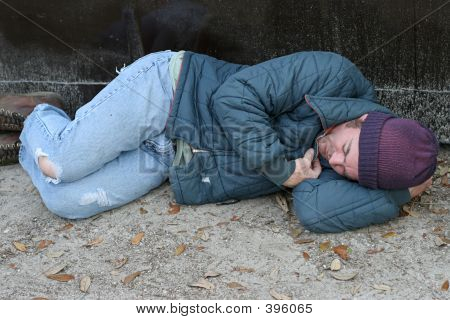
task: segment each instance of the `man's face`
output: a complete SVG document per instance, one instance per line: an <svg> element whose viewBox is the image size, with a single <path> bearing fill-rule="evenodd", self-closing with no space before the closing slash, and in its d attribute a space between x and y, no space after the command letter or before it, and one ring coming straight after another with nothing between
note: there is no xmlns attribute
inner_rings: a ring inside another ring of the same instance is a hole
<svg viewBox="0 0 450 320"><path fill-rule="evenodd" d="M346 122L335 127L327 134L318 140L319 152L321 156L327 160L334 171L352 180L358 180L358 169L359 147L359 138L361 129L354 126L348 126Z"/></svg>

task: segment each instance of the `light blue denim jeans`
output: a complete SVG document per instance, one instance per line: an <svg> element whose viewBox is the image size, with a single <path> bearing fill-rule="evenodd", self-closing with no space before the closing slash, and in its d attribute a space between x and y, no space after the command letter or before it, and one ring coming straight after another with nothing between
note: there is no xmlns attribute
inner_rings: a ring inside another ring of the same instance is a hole
<svg viewBox="0 0 450 320"><path fill-rule="evenodd" d="M64 111L48 104L38 105L26 120L20 138L22 144L19 155L19 162L31 178L48 209L59 216L72 219L85 218L123 205L145 194L165 181L168 176L168 170L174 156L174 150L171 142L165 135L165 126L168 116L173 95L168 66L173 52L166 51L146 55L120 71L119 75L88 103L77 110L75 117L72 121ZM56 171L56 179L45 176L37 165L39 156L47 156Z"/></svg>

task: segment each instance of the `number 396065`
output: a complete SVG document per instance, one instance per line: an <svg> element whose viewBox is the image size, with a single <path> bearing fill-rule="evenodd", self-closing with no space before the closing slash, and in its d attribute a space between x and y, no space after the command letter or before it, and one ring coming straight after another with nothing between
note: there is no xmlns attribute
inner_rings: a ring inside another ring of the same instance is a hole
<svg viewBox="0 0 450 320"><path fill-rule="evenodd" d="M266 313L312 313L312 304L266 304Z"/></svg>

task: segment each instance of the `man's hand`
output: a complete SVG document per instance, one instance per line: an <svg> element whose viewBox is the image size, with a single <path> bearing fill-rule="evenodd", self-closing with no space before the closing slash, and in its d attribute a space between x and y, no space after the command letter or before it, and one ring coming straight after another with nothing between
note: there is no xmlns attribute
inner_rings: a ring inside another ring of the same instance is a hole
<svg viewBox="0 0 450 320"><path fill-rule="evenodd" d="M426 189L432 185L432 178L430 178L420 185L409 188L409 193L410 191L411 198L413 198L423 193Z"/></svg>
<svg viewBox="0 0 450 320"><path fill-rule="evenodd" d="M306 179L313 179L318 178L322 170L320 163L318 159L314 161L313 160L314 155L314 151L311 147L305 154L303 158L299 158L295 160L296 166L294 173L289 177L289 179L284 182L283 185L290 188L293 188L299 184Z"/></svg>

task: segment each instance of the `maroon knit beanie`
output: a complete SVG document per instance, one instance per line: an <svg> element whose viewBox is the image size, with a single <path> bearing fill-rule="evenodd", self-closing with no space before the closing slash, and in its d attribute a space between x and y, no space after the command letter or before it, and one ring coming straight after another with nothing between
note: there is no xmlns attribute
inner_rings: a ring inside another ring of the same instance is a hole
<svg viewBox="0 0 450 320"><path fill-rule="evenodd" d="M389 114L378 112L370 112L362 125L361 130L359 144L359 184L374 189L402 189L412 187L422 183L432 176L436 168L439 146L436 138L432 131L422 126L419 122L408 119L397 118Z"/></svg>

